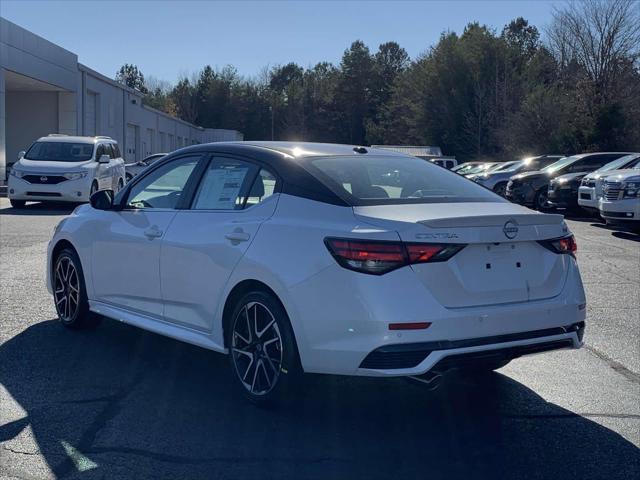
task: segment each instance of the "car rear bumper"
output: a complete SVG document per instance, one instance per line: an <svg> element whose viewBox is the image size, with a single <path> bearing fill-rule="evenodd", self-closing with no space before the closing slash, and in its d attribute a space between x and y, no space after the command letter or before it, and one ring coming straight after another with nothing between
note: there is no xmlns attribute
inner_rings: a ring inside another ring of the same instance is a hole
<svg viewBox="0 0 640 480"><path fill-rule="evenodd" d="M473 307L447 308L442 306L420 282L416 282L415 273L409 268L400 269L380 277L357 274L338 267L326 269L309 279L290 288L289 297L294 303L285 302L297 339L303 369L308 372L366 376L412 376L426 374L442 359L453 355L491 351L518 346L517 351L501 352L515 357L525 353L526 346L558 341L563 342L561 348L579 348L582 343L577 331L571 331L566 327L585 321L586 301L576 262L572 259L562 291L553 298ZM403 364L396 368L388 368L390 365L372 363L373 352L413 349L417 343L422 349L413 365ZM423 329L390 330L389 323L415 323L426 322L431 325ZM328 293L327 285L335 286ZM317 293L324 290L323 296Z"/></svg>
<svg viewBox="0 0 640 480"><path fill-rule="evenodd" d="M371 370L384 375L421 375L430 371L441 373L449 369L489 360L510 360L525 355L565 348L579 348L582 344L585 327L584 321L566 326L534 331L453 341L443 341L390 345L378 348L367 355L360 365L360 369Z"/></svg>
<svg viewBox="0 0 640 480"><path fill-rule="evenodd" d="M87 179L75 180L67 180L57 184L34 184L10 176L8 187L8 197L13 200L28 201L44 201L67 202L88 202L90 194L90 184Z"/></svg>

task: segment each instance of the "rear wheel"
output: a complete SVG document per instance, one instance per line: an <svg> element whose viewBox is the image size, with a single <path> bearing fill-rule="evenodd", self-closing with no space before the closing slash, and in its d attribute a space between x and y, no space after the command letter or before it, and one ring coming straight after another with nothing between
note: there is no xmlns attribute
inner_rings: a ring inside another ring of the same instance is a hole
<svg viewBox="0 0 640 480"><path fill-rule="evenodd" d="M59 321L67 328L81 328L90 325L96 318L89 310L83 273L80 261L75 251L69 248L65 248L57 256L54 263L52 278L55 306Z"/></svg>
<svg viewBox="0 0 640 480"><path fill-rule="evenodd" d="M21 209L25 207L26 205L26 201L20 200L16 200L10 199L10 203L12 207L12 208Z"/></svg>
<svg viewBox="0 0 640 480"><path fill-rule="evenodd" d="M262 291L254 291L244 295L237 304L232 315L227 340L231 370L235 381L243 393L251 402L262 405L270 404L291 398L295 393L301 370L294 335L284 308L273 294Z"/></svg>

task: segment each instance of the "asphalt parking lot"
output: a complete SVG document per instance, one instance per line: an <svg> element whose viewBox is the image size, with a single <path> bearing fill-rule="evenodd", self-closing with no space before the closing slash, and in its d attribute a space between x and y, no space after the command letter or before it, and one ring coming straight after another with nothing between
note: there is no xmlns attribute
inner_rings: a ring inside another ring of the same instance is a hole
<svg viewBox="0 0 640 480"><path fill-rule="evenodd" d="M232 388L225 357L106 319L93 331L71 332L57 324L52 301L43 282L46 246L55 224L69 211L36 206L15 211L2 197L0 211L0 478L38 479L43 478L250 478L334 479L351 478L595 478L638 478L640 469L640 236L612 229L587 218L568 221L578 240L580 267L588 298L586 348L518 359L484 380L467 380L451 375L435 393L402 379L386 380L309 376L302 397L286 409L260 410L243 401Z"/></svg>

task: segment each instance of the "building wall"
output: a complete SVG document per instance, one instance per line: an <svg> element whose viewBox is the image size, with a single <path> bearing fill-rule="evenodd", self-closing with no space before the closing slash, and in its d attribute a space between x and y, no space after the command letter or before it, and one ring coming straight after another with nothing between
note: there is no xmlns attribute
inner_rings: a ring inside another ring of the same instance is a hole
<svg viewBox="0 0 640 480"><path fill-rule="evenodd" d="M53 132L74 135L107 135L117 140L127 161L139 160L152 153L167 152L192 144L228 140L242 140L242 133L232 130L204 129L145 106L139 93L79 63L76 55L0 17L0 184L6 177L5 166L14 162L18 151L26 149L37 138ZM10 72L14 83L20 79L20 88L6 89L6 72ZM35 90L57 90L51 92ZM37 88L33 81L39 82Z"/></svg>
<svg viewBox="0 0 640 480"><path fill-rule="evenodd" d="M12 120L5 125L6 137L6 153L8 166L16 162L19 151L28 149L34 140L57 130L58 126L58 92L11 92L6 101L6 116Z"/></svg>
<svg viewBox="0 0 640 480"><path fill-rule="evenodd" d="M4 75L5 71L0 65L0 186L6 177L6 167L7 163L6 150L6 118L5 85ZM0 43L0 48L3 46Z"/></svg>

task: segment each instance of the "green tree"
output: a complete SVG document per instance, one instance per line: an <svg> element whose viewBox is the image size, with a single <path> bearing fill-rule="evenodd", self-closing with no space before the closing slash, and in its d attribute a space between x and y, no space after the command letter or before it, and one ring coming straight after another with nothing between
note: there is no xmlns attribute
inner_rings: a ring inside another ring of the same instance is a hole
<svg viewBox="0 0 640 480"><path fill-rule="evenodd" d="M148 93L145 85L145 81L143 73L138 68L136 65L127 63L121 66L121 67L116 74L115 80L121 83L144 94Z"/></svg>

